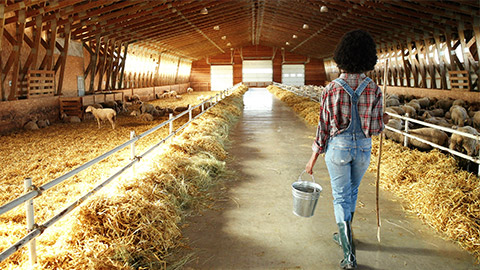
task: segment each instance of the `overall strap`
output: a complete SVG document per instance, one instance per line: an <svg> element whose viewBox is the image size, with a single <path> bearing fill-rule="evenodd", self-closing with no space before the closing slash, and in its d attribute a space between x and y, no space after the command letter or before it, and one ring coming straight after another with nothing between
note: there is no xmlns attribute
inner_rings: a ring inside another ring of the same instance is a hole
<svg viewBox="0 0 480 270"><path fill-rule="evenodd" d="M357 88L355 91L342 79L340 78L335 79L334 81L342 86L345 90L351 97L353 102L356 103L357 103L358 99L364 90L371 81L372 80L368 77L367 76Z"/></svg>

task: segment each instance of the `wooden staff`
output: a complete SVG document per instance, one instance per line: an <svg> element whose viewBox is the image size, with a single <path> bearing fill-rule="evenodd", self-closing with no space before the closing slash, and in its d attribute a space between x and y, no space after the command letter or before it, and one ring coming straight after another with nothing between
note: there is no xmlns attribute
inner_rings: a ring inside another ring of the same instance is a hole
<svg viewBox="0 0 480 270"><path fill-rule="evenodd" d="M380 230L381 222L380 224L379 202L379 191L380 173L380 169L382 150L384 133L383 132L380 134L379 149L377 164L376 186L376 207L377 229L377 239L379 243L380 241ZM389 59L387 58L386 60L384 73L383 88L383 109L385 109L386 94L387 86L387 80Z"/></svg>

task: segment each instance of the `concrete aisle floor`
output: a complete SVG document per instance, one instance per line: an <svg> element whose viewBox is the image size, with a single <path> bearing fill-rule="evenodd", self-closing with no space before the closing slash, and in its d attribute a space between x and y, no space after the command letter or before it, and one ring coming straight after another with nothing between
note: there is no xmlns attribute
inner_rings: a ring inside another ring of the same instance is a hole
<svg viewBox="0 0 480 270"><path fill-rule="evenodd" d="M245 107L243 115L231 133L232 144L229 152L232 159L229 166L237 172L236 180L225 184L223 195L214 208L189 219L190 224L184 231L195 254L191 261L185 265L183 269L339 269L338 263L342 257L341 249L331 239L332 233L336 231L328 173L323 159L319 159L314 170L315 179L324 188L313 217L301 218L293 215L291 184L298 178L311 154L311 145L316 129L309 126L288 107L263 88L252 88L244 96ZM480 269L474 262L474 258L456 244L442 239L414 216L403 211L400 202L391 194L381 190L381 243L377 242L376 231L374 174L367 173L360 188L358 206L353 225L357 246L358 269ZM303 179L309 179L309 175L304 175Z"/></svg>

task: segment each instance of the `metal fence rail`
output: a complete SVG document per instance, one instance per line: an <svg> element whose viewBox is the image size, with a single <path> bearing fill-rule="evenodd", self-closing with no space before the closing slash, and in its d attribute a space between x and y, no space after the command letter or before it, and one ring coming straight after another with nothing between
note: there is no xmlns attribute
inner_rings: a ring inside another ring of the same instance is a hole
<svg viewBox="0 0 480 270"><path fill-rule="evenodd" d="M405 137L404 145L407 146L408 141L407 138L414 139L427 144L433 147L460 157L478 164L479 166L478 174L480 177L480 157L473 157L447 147L442 146L408 133L408 123L411 122L444 131L449 133L456 134L469 138L474 139L479 143L480 139L480 135L476 135L437 125L436 125L408 117L409 116L402 116L394 113L386 112L390 116L401 119L405 121L405 131L395 129L386 125L386 129L404 135ZM274 82L273 85L293 93L299 95L300 90L298 88L277 83ZM318 101L311 98L314 102L320 102ZM307 95L301 95L305 97L310 97ZM294 91L291 89L293 88L297 89Z"/></svg>
<svg viewBox="0 0 480 270"><path fill-rule="evenodd" d="M142 154L138 156L133 156L131 161L77 200L62 210L56 215L41 225L33 224L33 211L27 211L27 217L28 225L30 232L10 247L0 253L0 262L1 262L30 242L30 260L33 265L36 261L35 246L35 238L42 234L45 229L51 226L69 213L87 199L120 175L155 149L188 125L222 100L233 92L242 83L239 83L213 96L199 104L190 108L174 117L170 113L170 119L152 128L137 136L133 136L130 140L91 160L61 176L39 187L31 186L31 179L29 179L30 186L26 188L28 192L0 207L0 215L1 215L26 202L33 207L33 199L42 195L43 192L61 183L70 177L99 162L130 145L133 145L132 152L134 154L134 143L144 137L169 124L170 124L170 134L149 148ZM172 126L172 122L189 113L189 120L180 127L173 131ZM200 106L202 110L199 114L192 118L192 111ZM205 109L206 103L209 103L209 107Z"/></svg>

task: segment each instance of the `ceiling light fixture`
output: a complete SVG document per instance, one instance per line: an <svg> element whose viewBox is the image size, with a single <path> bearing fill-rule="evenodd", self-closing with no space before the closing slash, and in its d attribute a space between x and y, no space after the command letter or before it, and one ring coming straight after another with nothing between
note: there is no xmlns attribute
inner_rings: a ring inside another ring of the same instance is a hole
<svg viewBox="0 0 480 270"><path fill-rule="evenodd" d="M222 36L221 38L222 40L226 40L226 36Z"/></svg>
<svg viewBox="0 0 480 270"><path fill-rule="evenodd" d="M204 15L208 14L208 12L207 8L203 8L203 10L202 8L200 12L203 16Z"/></svg>
<svg viewBox="0 0 480 270"><path fill-rule="evenodd" d="M284 43L287 45L287 46L291 44L287 41L287 42Z"/></svg>
<svg viewBox="0 0 480 270"><path fill-rule="evenodd" d="M298 36L294 34L292 37L294 39L298 38L296 37Z"/></svg>
<svg viewBox="0 0 480 270"><path fill-rule="evenodd" d="M229 43L225 44L230 47L231 45L230 41Z"/></svg>
<svg viewBox="0 0 480 270"><path fill-rule="evenodd" d="M321 6L320 11L323 12L328 12L328 7L326 6Z"/></svg>
<svg viewBox="0 0 480 270"><path fill-rule="evenodd" d="M213 27L213 29L218 31L218 30L221 28L217 25Z"/></svg>
<svg viewBox="0 0 480 270"><path fill-rule="evenodd" d="M301 28L305 29L309 29L309 25L307 24L303 24L303 27Z"/></svg>

